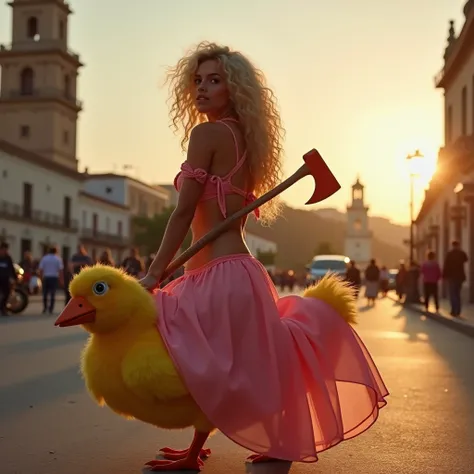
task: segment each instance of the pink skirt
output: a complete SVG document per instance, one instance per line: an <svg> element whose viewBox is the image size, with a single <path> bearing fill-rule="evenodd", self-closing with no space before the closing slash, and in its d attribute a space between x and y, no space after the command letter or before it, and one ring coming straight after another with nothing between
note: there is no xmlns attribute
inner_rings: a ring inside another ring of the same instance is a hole
<svg viewBox="0 0 474 474"><path fill-rule="evenodd" d="M280 298L264 267L254 257L244 254L216 259L200 269L189 271L156 293L159 312L158 326L166 345L190 392L206 416L219 430L236 443L254 452L289 461L315 462L318 453L365 431L377 420L379 409L386 404L387 390L378 371L365 346L356 333L332 307L320 300L293 295Z"/></svg>

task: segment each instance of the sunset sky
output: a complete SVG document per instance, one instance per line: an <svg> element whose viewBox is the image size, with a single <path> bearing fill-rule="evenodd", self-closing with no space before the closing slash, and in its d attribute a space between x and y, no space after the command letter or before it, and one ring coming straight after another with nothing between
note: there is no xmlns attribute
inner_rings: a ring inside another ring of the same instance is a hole
<svg viewBox="0 0 474 474"><path fill-rule="evenodd" d="M456 20L457 32L462 25L464 0L311 0L250 0L230 1L216 0L167 2L160 0L71 0L74 13L70 23L70 48L79 53L85 65L79 77L79 98L86 103L79 122L78 153L82 169L123 172L123 165L134 165L130 174L150 182L172 181L182 159L178 140L168 128L167 90L161 86L165 66L174 64L188 47L204 39L221 42L247 53L266 74L278 97L287 134L285 169L287 176L300 166L302 154L314 147L318 148L342 185L342 190L319 206L344 209L350 195L350 187L358 173L367 188L366 193L372 214L386 216L397 222L408 222L409 172L404 157L418 147L426 154L426 173L432 170L437 151L443 140L442 92L434 88L433 78L442 66L442 56L446 42L449 18ZM300 207L311 194L311 184L308 178L284 194L284 198L291 206ZM0 5L0 43L9 43L11 28L10 7ZM419 202L427 177L417 182L417 197Z"/></svg>

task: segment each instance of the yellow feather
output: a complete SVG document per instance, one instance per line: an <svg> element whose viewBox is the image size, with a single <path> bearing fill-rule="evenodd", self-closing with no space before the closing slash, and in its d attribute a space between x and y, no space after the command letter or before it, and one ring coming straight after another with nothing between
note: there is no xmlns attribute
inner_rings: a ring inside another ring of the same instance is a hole
<svg viewBox="0 0 474 474"><path fill-rule="evenodd" d="M356 324L357 309L354 289L350 285L350 284L335 274L327 274L315 285L306 289L303 295L306 297L318 299L324 301L339 313L348 324Z"/></svg>

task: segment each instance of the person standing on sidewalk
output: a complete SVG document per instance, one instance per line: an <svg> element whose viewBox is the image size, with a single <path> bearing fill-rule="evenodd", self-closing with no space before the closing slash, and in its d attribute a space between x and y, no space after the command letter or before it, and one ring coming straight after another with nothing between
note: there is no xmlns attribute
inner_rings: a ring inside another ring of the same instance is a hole
<svg viewBox="0 0 474 474"><path fill-rule="evenodd" d="M354 294L356 299L358 299L361 285L361 272L357 266L355 261L351 260L348 265L346 270L345 279L354 289Z"/></svg>
<svg viewBox="0 0 474 474"><path fill-rule="evenodd" d="M423 281L424 295L424 303L426 311L428 311L430 298L433 297L437 313L439 310L438 283L442 275L441 268L437 261L435 252L429 251L427 255L427 260L421 265L421 272Z"/></svg>
<svg viewBox="0 0 474 474"><path fill-rule="evenodd" d="M9 244L3 241L0 245L0 313L3 317L7 315L7 304L13 282L17 281L17 276L13 262L8 250L9 250Z"/></svg>
<svg viewBox="0 0 474 474"><path fill-rule="evenodd" d="M448 285L448 290L451 307L451 316L456 317L460 317L462 304L461 297L461 293L462 285L466 278L464 266L468 259L467 254L461 249L458 241L452 241L452 249L447 253L443 268L443 277Z"/></svg>
<svg viewBox="0 0 474 474"><path fill-rule="evenodd" d="M39 265L39 269L41 273L43 286L43 313L49 312L51 314L53 313L55 302L55 296L59 285L63 280L63 272L64 268L62 259L57 254L57 248L53 246L49 250L48 254L44 255L40 261ZM48 303L48 295L49 297L49 306Z"/></svg>

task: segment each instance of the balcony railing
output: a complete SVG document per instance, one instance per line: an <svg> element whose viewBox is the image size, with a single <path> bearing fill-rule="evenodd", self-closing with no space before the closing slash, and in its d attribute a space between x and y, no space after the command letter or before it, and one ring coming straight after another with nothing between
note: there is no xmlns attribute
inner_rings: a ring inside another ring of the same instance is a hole
<svg viewBox="0 0 474 474"><path fill-rule="evenodd" d="M79 109L82 109L82 102L71 95L66 93L65 91L57 88L45 87L44 88L34 89L27 92L19 90L14 90L4 93L0 97L0 101L16 100L14 101L23 100L28 101L32 99L55 99L62 100L70 104Z"/></svg>
<svg viewBox="0 0 474 474"><path fill-rule="evenodd" d="M111 234L107 232L99 231L94 229L88 228L82 228L80 231L80 238L91 241L100 242L106 245L118 245L125 246L129 244L129 239L123 235L115 234Z"/></svg>
<svg viewBox="0 0 474 474"><path fill-rule="evenodd" d="M21 205L5 201L0 201L0 217L28 222L34 225L44 226L77 232L78 226L78 221L75 219L67 219L66 216L61 216L45 211L31 209L31 210Z"/></svg>
<svg viewBox="0 0 474 474"><path fill-rule="evenodd" d="M76 61L80 63L80 56L73 51L67 48L67 44L64 40L50 39L41 39L37 41L32 39L24 41L19 41L9 44L0 44L0 54L3 52L21 52L42 51L59 50L64 52Z"/></svg>

